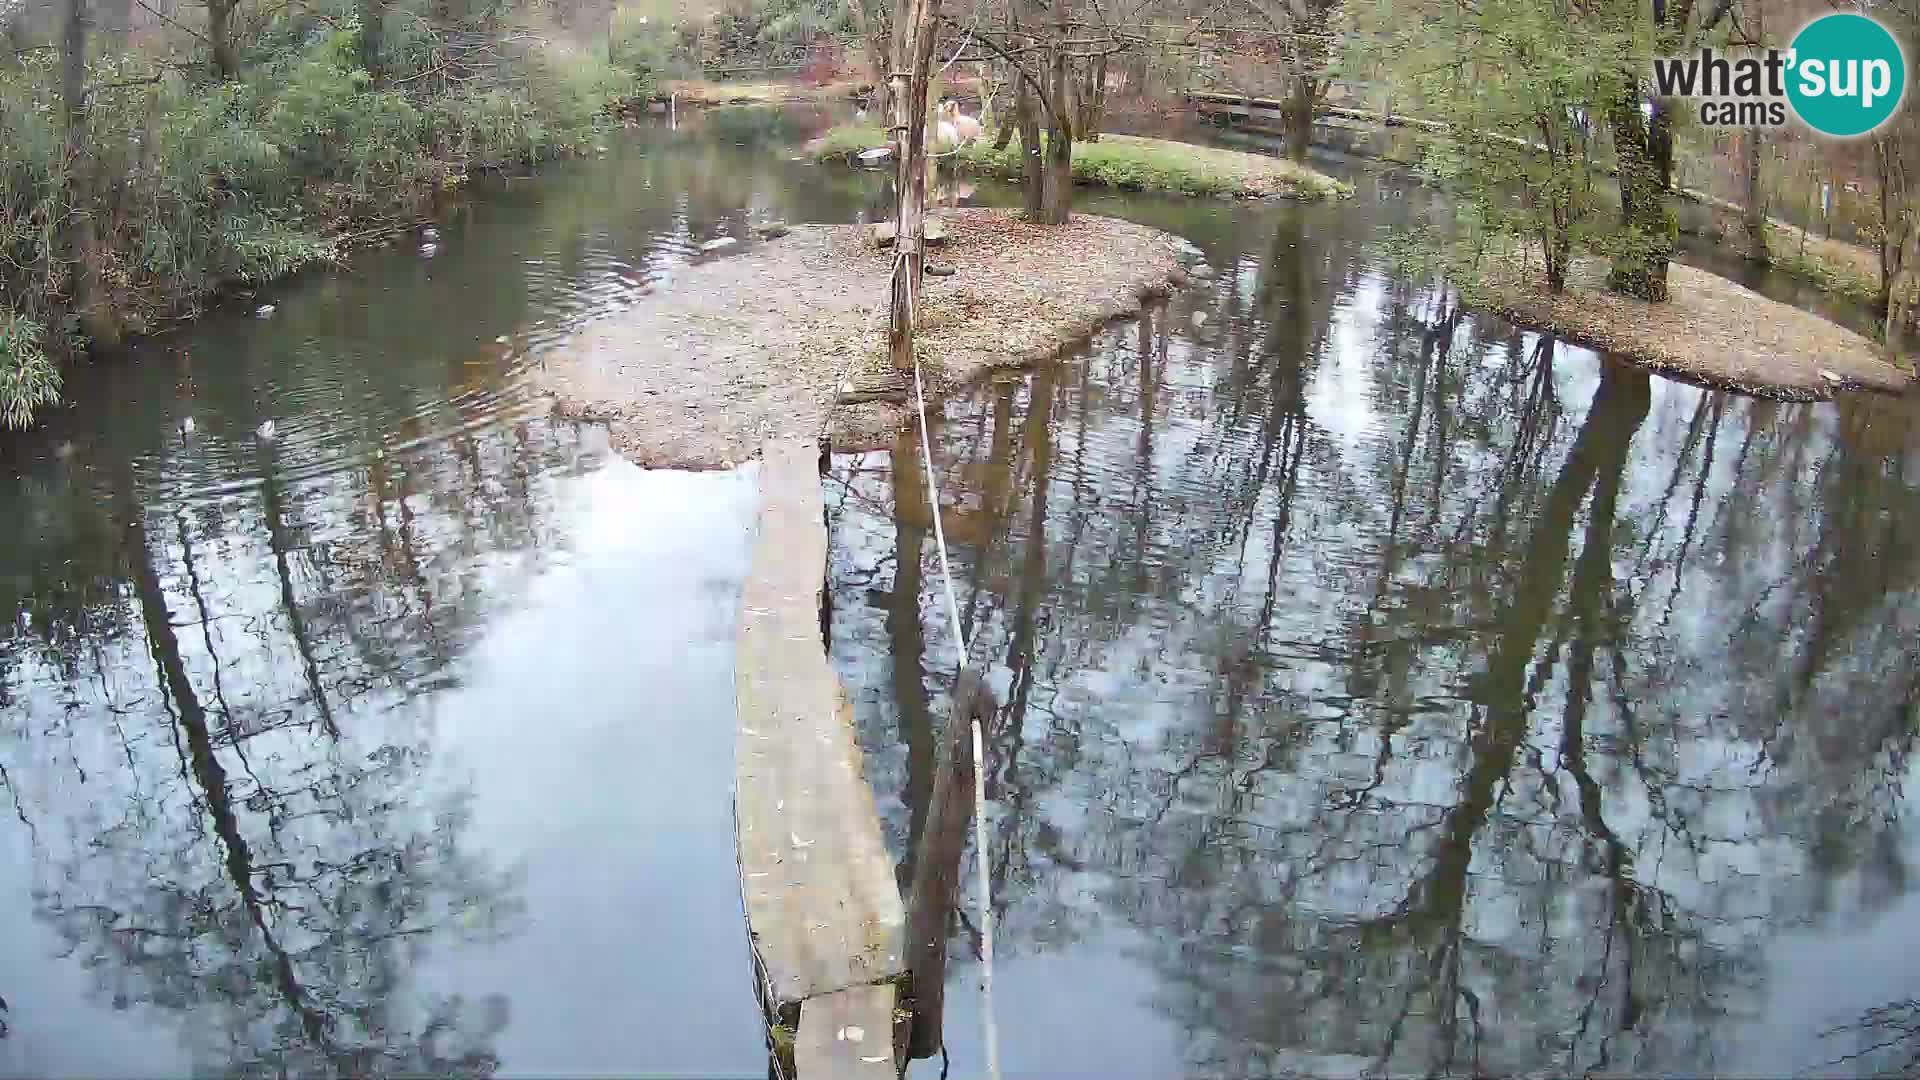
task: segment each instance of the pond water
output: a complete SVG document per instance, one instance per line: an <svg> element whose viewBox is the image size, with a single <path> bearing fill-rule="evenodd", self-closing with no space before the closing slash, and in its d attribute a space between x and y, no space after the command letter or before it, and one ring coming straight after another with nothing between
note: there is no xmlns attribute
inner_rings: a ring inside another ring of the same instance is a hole
<svg viewBox="0 0 1920 1080"><path fill-rule="evenodd" d="M1082 206L1169 228L1197 244L1221 274L1042 371L1004 377L948 403L933 442L966 629L1003 702L989 752L999 1022L1007 1076L1454 1072L1872 1071L1901 1048L1836 1064L1887 1029L1827 1031L1918 995L1909 750L1915 736L1919 492L1910 408L1879 400L1782 407L1657 380L1472 314L1385 275L1370 244L1425 203L1406 182L1356 168L1357 199L1315 208L1086 195ZM608 153L477 192L447 213L431 258L407 243L286 284L73 380L72 401L37 432L0 439L0 585L13 618L0 651L0 1076L765 1073L732 860L730 639L752 512L753 472L643 472L610 455L595 432L551 420L525 378L546 347L758 220L857 221L886 205L882 179L790 160L825 114L723 109L608 141ZM830 483L834 658L853 698L889 840L907 873L954 661L922 484L907 446L838 459ZM951 939L951 1075L980 1075L978 969L967 923Z"/></svg>

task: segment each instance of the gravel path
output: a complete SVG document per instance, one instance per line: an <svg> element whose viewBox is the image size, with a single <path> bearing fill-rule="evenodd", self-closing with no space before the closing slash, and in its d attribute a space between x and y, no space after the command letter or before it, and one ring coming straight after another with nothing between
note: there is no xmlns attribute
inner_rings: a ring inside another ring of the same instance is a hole
<svg viewBox="0 0 1920 1080"><path fill-rule="evenodd" d="M594 324L549 356L538 375L563 415L607 423L614 447L643 466L691 468L727 467L749 458L770 438L815 438L829 431L837 448L866 448L885 444L908 416L903 382L888 369L884 353L885 307L892 256L866 244L867 226L802 226L783 237L707 257L684 269L632 308ZM1078 214L1067 226L1035 226L1001 210L941 210L950 239L929 260L954 267L954 276L925 278L917 333L922 360L935 392L957 386L992 368L1042 361L1163 290L1178 276L1180 242L1164 232L1110 218Z"/></svg>

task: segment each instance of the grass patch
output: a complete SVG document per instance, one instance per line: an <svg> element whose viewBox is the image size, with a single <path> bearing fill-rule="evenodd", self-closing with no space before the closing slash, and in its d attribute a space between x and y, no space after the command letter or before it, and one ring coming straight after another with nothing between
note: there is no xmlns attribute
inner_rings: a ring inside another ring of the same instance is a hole
<svg viewBox="0 0 1920 1080"><path fill-rule="evenodd" d="M854 95L859 85L853 82L839 82L817 85L783 82L745 83L714 82L703 80L674 80L662 84L657 91L662 96L672 94L681 103L691 105L720 105L775 104L848 98Z"/></svg>
<svg viewBox="0 0 1920 1080"><path fill-rule="evenodd" d="M1879 304L1880 294L1878 255L1864 247L1807 235L1796 227L1771 224L1767 228L1770 263L1777 269L1809 281L1823 290L1871 307Z"/></svg>
<svg viewBox="0 0 1920 1080"><path fill-rule="evenodd" d="M1296 163L1269 156L1158 139L1108 134L1095 143L1075 144L1072 174L1079 183L1128 190L1174 192L1197 196L1331 198L1351 196L1351 186ZM885 129L878 124L838 125L808 145L805 152L817 162L838 159L887 142ZM984 140L963 148L953 159L970 170L1007 179L1020 179L1023 169L1017 141L997 152Z"/></svg>

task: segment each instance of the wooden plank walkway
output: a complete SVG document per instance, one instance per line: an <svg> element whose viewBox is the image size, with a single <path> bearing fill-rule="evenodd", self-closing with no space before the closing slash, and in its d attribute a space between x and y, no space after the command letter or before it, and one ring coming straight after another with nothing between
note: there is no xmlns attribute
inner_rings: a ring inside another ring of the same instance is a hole
<svg viewBox="0 0 1920 1080"><path fill-rule="evenodd" d="M794 1037L800 1080L864 1076L874 1067L893 1072L893 985L903 971L903 906L881 836L874 799L862 773L850 706L827 662L820 615L826 568L826 537L816 444L787 440L766 445L760 465L760 506L751 572L744 588L736 644L736 829L748 928L768 1019ZM865 1033L862 1040L833 1037L848 1028Z"/></svg>

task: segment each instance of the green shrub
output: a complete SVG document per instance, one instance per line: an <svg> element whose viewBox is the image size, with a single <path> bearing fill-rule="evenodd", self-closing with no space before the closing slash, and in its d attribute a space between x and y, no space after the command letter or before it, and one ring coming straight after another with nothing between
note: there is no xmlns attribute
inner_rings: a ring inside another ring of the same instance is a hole
<svg viewBox="0 0 1920 1080"><path fill-rule="evenodd" d="M58 368L42 348L43 328L38 322L5 308L0 308L0 427L19 429L30 425L36 409L56 403L62 379Z"/></svg>
<svg viewBox="0 0 1920 1080"><path fill-rule="evenodd" d="M1131 190L1176 192L1192 195L1282 195L1312 198L1351 195L1350 186L1284 159L1161 140L1109 135L1098 142L1075 144L1072 169L1077 182ZM806 146L807 153L816 161L844 159L847 155L887 143L886 130L877 124L836 126ZM988 137L962 148L952 159L971 170L1010 179L1022 178L1024 165L1017 139L997 152Z"/></svg>
<svg viewBox="0 0 1920 1080"><path fill-rule="evenodd" d="M21 427L58 393L66 298L71 292L59 231L77 201L96 226L103 299L128 331L138 332L157 315L191 308L227 281L262 282L335 255L327 235L356 219L410 211L436 190L462 180L469 169L536 162L591 145L609 104L635 94L644 74L598 55L519 50L504 40L469 80L443 81L428 77L440 58L424 26L430 0L399 0L388 8L377 51L378 80L364 70L358 0L319 0L268 16L243 53L247 67L240 81L208 86L201 71L166 70L135 54L104 57L88 73L89 84L103 87L89 109L87 138L95 184L70 171L53 53L31 51L0 75L0 296L0 423ZM498 10L479 11L489 0L467 0L465 26L493 26Z"/></svg>

